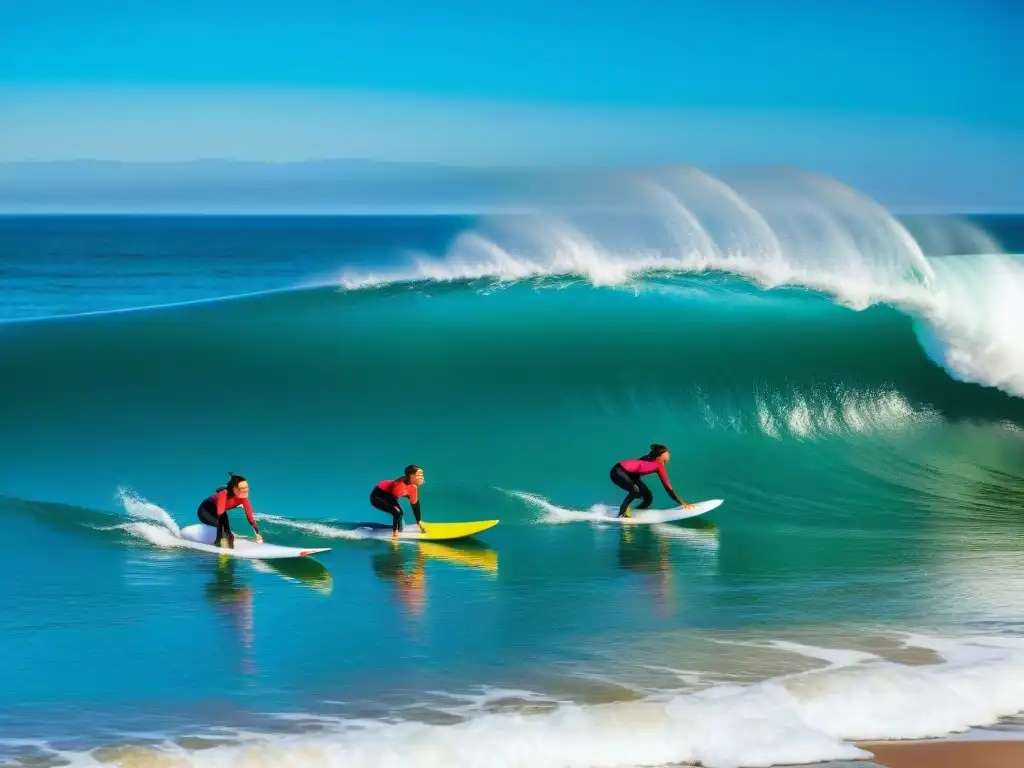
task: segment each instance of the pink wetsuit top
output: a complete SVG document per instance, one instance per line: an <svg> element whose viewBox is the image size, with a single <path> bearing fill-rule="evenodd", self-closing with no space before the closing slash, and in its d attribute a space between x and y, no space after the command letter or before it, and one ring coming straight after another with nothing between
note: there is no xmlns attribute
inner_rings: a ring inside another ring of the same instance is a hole
<svg viewBox="0 0 1024 768"><path fill-rule="evenodd" d="M642 475L657 473L666 490L672 490L663 464L653 461L641 459L627 459L620 462L621 465L627 472Z"/></svg>
<svg viewBox="0 0 1024 768"><path fill-rule="evenodd" d="M406 483L404 478L400 478L396 480L385 480L378 483L377 488L390 493L397 498L405 496L409 498L410 502L415 505L418 501L418 489L416 485L410 483Z"/></svg>
<svg viewBox="0 0 1024 768"><path fill-rule="evenodd" d="M240 498L236 497L228 498L226 489L220 489L205 500L208 502L213 502L216 506L216 512L218 517L224 514L225 510L237 507L242 506L249 522L251 526L255 529L257 528L253 515L253 511L248 498Z"/></svg>

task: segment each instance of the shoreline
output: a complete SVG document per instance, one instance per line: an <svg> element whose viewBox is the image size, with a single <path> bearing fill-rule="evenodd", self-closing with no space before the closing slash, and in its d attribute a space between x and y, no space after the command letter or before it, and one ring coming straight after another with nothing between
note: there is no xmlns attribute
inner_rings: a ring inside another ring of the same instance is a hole
<svg viewBox="0 0 1024 768"><path fill-rule="evenodd" d="M886 768L1019 768L1024 765L1024 738L1014 738L1012 733L989 732L986 737L944 738L898 741L879 741L857 742L856 747L872 753L875 757L843 765L879 766Z"/></svg>
<svg viewBox="0 0 1024 768"><path fill-rule="evenodd" d="M1021 768L1024 764L1024 733L1013 728L1006 730L975 730L938 738L848 742L872 755L859 758L802 764L804 768ZM128 740L81 750L102 762L114 765L161 766L171 753L165 751L166 745ZM238 745L235 740L204 737L186 737L175 742L190 754L176 756L183 766L192 764L196 755L212 747ZM62 763L53 762L54 755L25 754L0 758L0 765L45 768L55 768Z"/></svg>

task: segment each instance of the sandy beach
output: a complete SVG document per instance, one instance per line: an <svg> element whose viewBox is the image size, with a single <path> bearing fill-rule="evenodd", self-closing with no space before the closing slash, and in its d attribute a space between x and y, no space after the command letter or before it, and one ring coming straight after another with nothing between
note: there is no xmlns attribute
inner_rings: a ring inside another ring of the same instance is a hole
<svg viewBox="0 0 1024 768"><path fill-rule="evenodd" d="M869 762L887 768L1021 768L1024 764L1024 740L930 740L907 742L874 742L857 744L862 748L873 753L875 757Z"/></svg>

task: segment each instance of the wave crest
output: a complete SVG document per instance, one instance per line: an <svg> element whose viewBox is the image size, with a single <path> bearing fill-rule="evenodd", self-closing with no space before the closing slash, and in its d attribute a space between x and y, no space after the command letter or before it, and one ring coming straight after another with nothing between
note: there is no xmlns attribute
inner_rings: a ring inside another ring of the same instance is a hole
<svg viewBox="0 0 1024 768"><path fill-rule="evenodd" d="M692 274L713 271L729 273L765 289L794 286L824 294L838 304L858 311L880 303L893 306L919 321L919 337L930 358L960 380L999 388L1013 395L1024 396L1024 349L1011 329L1021 326L1017 298L1024 283L1018 258L1001 252L949 255L960 248L1000 248L998 242L975 225L957 220L923 219L914 227L931 251L930 257L908 228L876 202L835 181L799 172L780 171L736 174L720 179L693 168L667 168L601 178L585 202L548 203L531 214L493 217L458 238L448 252L439 257L415 253L406 267L382 273L346 269L337 279L348 290L411 281L450 281L488 278L497 283L540 277L562 276L583 279L596 286L639 285L654 273Z"/></svg>
<svg viewBox="0 0 1024 768"><path fill-rule="evenodd" d="M922 346L931 359L960 380L994 386L1017 396L1024 396L1024 337L1021 333L1024 324L1024 260L1002 254L941 258L935 261L936 287L930 296L930 304L922 313L922 321L915 325Z"/></svg>
<svg viewBox="0 0 1024 768"><path fill-rule="evenodd" d="M338 277L342 287L355 288L400 281L492 278L501 281L556 275L583 277L596 285L620 284L652 270L692 273L715 269L743 276L767 288L788 285L819 288L852 306L862 307L925 287L933 278L932 267L909 232L877 203L834 181L794 172L740 175L729 183L692 168L672 168L601 178L601 193L580 204L550 202L532 213L487 217L476 229L463 234L441 258L415 253L409 266L384 273L347 269Z"/></svg>

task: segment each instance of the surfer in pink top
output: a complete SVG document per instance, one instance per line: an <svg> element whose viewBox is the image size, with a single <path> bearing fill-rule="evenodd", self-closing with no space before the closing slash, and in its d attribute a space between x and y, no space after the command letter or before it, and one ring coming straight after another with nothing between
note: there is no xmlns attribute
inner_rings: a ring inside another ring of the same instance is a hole
<svg viewBox="0 0 1024 768"><path fill-rule="evenodd" d="M611 481L628 493L620 506L618 517L631 517L630 504L637 499L642 499L639 509L647 509L653 502L652 492L642 479L644 475L657 473L668 495L678 504L689 509L691 505L683 501L672 488L665 470L665 464L670 460L670 453L667 447L661 444L652 444L650 452L639 459L628 459L618 462L610 471Z"/></svg>
<svg viewBox="0 0 1024 768"><path fill-rule="evenodd" d="M197 515L202 523L216 529L215 546L234 548L234 535L231 530L227 510L242 506L247 518L255 533L257 543L262 543L263 540L253 514L252 507L249 500L249 484L245 477L230 472L227 485L219 488L199 505Z"/></svg>

